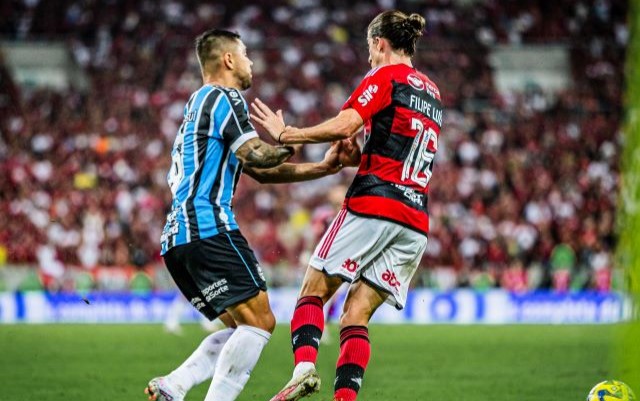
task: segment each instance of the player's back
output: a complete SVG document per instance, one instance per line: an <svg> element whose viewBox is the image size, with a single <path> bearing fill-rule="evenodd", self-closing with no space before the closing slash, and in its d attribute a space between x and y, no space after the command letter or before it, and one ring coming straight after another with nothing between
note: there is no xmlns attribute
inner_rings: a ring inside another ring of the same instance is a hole
<svg viewBox="0 0 640 401"><path fill-rule="evenodd" d="M234 230L238 228L231 206L234 190L242 170L241 164L234 153L237 148L257 134L249 122L246 102L238 90L211 85L205 85L192 94L184 109L183 120L176 137L171 154L172 166L166 178L173 195L172 206L161 238L163 254L173 246L184 244L200 238L207 238L222 232Z"/></svg>
<svg viewBox="0 0 640 401"><path fill-rule="evenodd" d="M443 109L438 88L427 76L404 64L395 64L371 70L346 104L362 114L365 125L365 143L361 164L345 201L347 208L354 213L394 221L426 234L428 230L427 196L442 119Z"/></svg>

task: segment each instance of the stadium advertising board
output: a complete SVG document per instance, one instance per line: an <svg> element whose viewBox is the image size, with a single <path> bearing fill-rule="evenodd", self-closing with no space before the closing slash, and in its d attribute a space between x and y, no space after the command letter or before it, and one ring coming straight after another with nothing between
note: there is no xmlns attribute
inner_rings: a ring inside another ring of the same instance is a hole
<svg viewBox="0 0 640 401"><path fill-rule="evenodd" d="M625 320L631 310L628 298L616 293L604 293L586 292L562 294L543 292L516 294L499 290L480 293L469 290L460 290L449 292L438 292L430 290L415 290L410 292L405 309L399 312L389 305L382 305L372 320L378 323L454 324L512 324L516 323L537 324L574 324L613 323ZM135 294L93 293L86 296L87 302L78 294L51 294L40 292L0 293L0 323L146 323L163 321L176 293ZM270 291L271 303L278 322L284 323L290 320L298 291L294 289L281 288ZM344 296L340 296L330 311L332 318L337 318ZM197 313L189 309L183 317L184 321L196 321Z"/></svg>

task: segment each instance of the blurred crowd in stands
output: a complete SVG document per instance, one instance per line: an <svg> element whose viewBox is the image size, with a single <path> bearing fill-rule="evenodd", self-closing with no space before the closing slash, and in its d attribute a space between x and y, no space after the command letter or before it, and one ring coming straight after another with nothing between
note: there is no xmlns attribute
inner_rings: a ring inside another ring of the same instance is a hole
<svg viewBox="0 0 640 401"><path fill-rule="evenodd" d="M431 235L415 284L445 289L466 286L482 289L500 287L515 291L540 288L609 290L616 275L612 274L621 133L623 69L627 39L626 0L495 1L457 2L452 0L404 1L270 0L247 2L176 0L12 0L0 4L0 37L6 40L61 40L68 44L72 57L91 79L88 93L72 87L62 92L17 86L0 57L0 265L38 265L48 286L63 286L71 271L95 278L95 272L120 267L130 276L160 265L159 239L171 197L165 180L171 146L181 120L184 101L202 83L193 49L193 38L210 27L225 27L240 32L254 62L254 86L245 94L248 100L258 97L275 108L283 108L288 124L308 126L334 115L368 69L365 35L367 23L385 7L424 14L428 25L413 64L439 84L447 108L430 193ZM293 284L301 279L310 251L337 209L356 169L348 169L319 181L286 185L261 185L243 176L233 201L242 230L275 285ZM570 48L572 88L551 95L534 86L520 93L498 93L487 54L494 44L541 44L560 43ZM318 160L324 155L325 145L309 145L297 160Z"/></svg>

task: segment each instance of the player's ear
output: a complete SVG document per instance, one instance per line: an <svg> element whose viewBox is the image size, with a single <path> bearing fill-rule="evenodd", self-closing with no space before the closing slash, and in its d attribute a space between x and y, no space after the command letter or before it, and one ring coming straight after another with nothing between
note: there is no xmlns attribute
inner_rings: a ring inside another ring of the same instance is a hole
<svg viewBox="0 0 640 401"><path fill-rule="evenodd" d="M375 43L377 51L381 53L383 53L386 49L390 48L390 45L387 39L380 37L376 37L376 43Z"/></svg>
<svg viewBox="0 0 640 401"><path fill-rule="evenodd" d="M232 70L234 69L234 63L233 54L230 52L224 52L222 56L222 62L225 68Z"/></svg>

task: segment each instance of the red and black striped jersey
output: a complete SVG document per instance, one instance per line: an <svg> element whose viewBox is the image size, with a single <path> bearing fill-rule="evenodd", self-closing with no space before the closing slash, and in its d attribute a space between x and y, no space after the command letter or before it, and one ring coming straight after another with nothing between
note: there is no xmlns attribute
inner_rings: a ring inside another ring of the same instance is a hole
<svg viewBox="0 0 640 401"><path fill-rule="evenodd" d="M353 214L388 220L401 224L426 235L429 229L429 220L427 210L427 196L443 115L443 109L439 89L427 76L404 64L395 64L372 69L348 99L342 110L352 108L359 113L364 122L365 141L360 165L356 176L346 195L345 206Z"/></svg>

